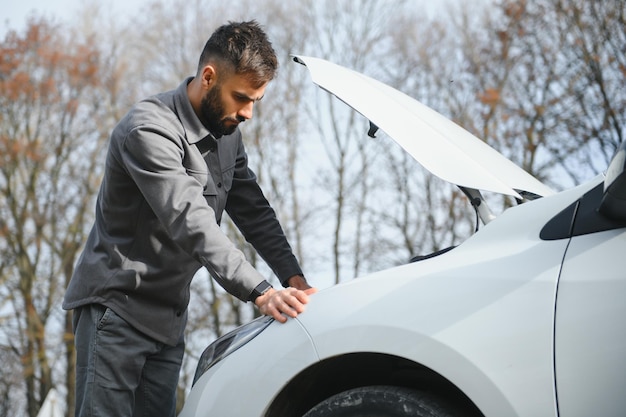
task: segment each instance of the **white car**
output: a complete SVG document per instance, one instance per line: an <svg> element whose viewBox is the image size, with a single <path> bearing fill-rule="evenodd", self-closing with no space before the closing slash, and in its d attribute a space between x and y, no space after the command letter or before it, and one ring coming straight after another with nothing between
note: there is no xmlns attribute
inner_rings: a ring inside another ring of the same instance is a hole
<svg viewBox="0 0 626 417"><path fill-rule="evenodd" d="M433 174L461 187L486 225L459 246L439 254L322 290L314 295L304 314L282 325L262 316L217 340L206 349L198 365L195 382L180 417L237 416L247 417L394 416L578 417L626 416L626 269L619 266L620 256L626 256L626 146L622 145L605 174L572 189L557 194L456 124L394 89L358 73L317 58L299 56L294 59L309 68L314 82L370 119L373 130L382 129ZM483 199L480 190L516 196L522 203L495 217Z"/></svg>

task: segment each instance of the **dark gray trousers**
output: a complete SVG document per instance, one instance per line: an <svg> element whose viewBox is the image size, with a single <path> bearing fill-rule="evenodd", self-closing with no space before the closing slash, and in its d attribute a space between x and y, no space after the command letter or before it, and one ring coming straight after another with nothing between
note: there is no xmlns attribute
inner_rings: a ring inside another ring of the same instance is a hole
<svg viewBox="0 0 626 417"><path fill-rule="evenodd" d="M176 406L176 391L184 350L184 342L182 338L177 346L173 347L156 341L133 328L109 308L95 304L79 308L74 311L74 327L76 351L76 417L174 417Z"/></svg>

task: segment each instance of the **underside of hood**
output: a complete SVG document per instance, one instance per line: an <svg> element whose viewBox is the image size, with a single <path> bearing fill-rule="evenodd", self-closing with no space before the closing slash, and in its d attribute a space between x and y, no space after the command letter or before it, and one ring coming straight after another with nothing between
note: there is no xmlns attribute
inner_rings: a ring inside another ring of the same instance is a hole
<svg viewBox="0 0 626 417"><path fill-rule="evenodd" d="M307 67L315 84L332 94L369 120L374 125L382 130L431 173L444 180L462 187L499 193L520 198L520 193L530 193L541 197L553 194L552 190L491 147L452 121L416 100L393 88L360 73L318 58L296 55L293 59Z"/></svg>

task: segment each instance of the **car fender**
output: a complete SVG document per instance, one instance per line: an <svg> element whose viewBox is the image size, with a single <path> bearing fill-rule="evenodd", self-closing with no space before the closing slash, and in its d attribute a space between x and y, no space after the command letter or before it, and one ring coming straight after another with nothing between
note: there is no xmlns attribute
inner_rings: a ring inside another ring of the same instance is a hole
<svg viewBox="0 0 626 417"><path fill-rule="evenodd" d="M319 360L308 335L297 320L290 319L286 324L274 322L250 343L242 347L228 356L227 360L219 361L200 377L190 392L179 417L218 416L262 416L274 397L291 378L313 363ZM264 383L251 385L247 377L254 375L254 379Z"/></svg>
<svg viewBox="0 0 626 417"><path fill-rule="evenodd" d="M433 258L379 272L326 289L314 295L306 313L299 318L309 334L321 360L355 352L373 352L399 356L425 366L443 376L463 392L487 415L556 415L553 351L555 295L563 258L569 239L546 241L539 237L542 227L554 216L577 199L598 180L585 186L509 209L479 232L453 250Z"/></svg>

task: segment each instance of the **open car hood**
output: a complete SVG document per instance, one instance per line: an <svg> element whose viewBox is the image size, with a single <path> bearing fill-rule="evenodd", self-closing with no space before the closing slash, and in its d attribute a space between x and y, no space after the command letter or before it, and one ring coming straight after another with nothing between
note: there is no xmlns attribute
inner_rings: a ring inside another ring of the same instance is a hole
<svg viewBox="0 0 626 417"><path fill-rule="evenodd" d="M529 193L541 196L553 194L552 190L485 143L452 121L407 95L387 85L362 74L322 59L305 56L294 55L295 61L305 65L309 69L313 82L325 90L331 93L368 119L373 124L384 131L418 162L433 174L446 181L463 187L506 194L520 198L520 193Z"/></svg>

